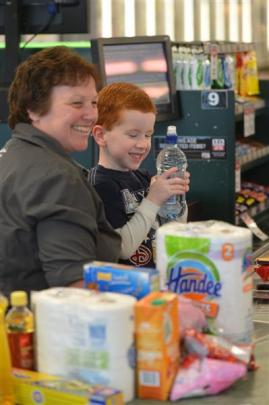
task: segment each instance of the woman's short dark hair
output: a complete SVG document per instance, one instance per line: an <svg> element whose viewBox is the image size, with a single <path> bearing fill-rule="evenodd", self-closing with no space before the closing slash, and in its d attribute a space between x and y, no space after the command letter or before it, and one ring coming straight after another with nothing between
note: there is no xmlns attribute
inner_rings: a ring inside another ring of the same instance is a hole
<svg viewBox="0 0 269 405"><path fill-rule="evenodd" d="M8 97L9 111L8 124L13 129L17 123L21 122L26 123L31 123L27 110L43 115L47 113L50 107L50 97L52 89L58 85L68 85L73 86L85 83L91 76L97 82L98 76L94 65L69 48L64 46L58 46L50 48L46 48L32 55L19 65L16 71L15 77L10 87Z"/></svg>

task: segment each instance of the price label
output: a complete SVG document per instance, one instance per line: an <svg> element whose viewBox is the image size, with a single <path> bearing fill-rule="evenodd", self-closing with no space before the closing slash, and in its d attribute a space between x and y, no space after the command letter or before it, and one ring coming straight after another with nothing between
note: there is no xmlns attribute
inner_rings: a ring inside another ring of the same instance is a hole
<svg viewBox="0 0 269 405"><path fill-rule="evenodd" d="M236 192L240 192L241 188L241 167L239 162L236 162L235 169L235 190Z"/></svg>
<svg viewBox="0 0 269 405"><path fill-rule="evenodd" d="M244 107L244 136L247 137L251 135L255 134L255 109L253 105L251 104L246 104Z"/></svg>
<svg viewBox="0 0 269 405"><path fill-rule="evenodd" d="M211 70L211 78L212 80L216 80L218 76L218 45L214 44L211 44L210 47L210 52Z"/></svg>
<svg viewBox="0 0 269 405"><path fill-rule="evenodd" d="M226 109L228 105L227 92L226 90L222 90L214 91L210 90L212 91L202 91L201 94L201 108L205 110L206 109Z"/></svg>

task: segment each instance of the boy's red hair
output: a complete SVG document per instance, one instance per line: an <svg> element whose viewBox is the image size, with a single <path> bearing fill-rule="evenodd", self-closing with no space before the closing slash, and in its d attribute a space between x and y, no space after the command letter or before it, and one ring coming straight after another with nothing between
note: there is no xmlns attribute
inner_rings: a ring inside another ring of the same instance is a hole
<svg viewBox="0 0 269 405"><path fill-rule="evenodd" d="M118 82L105 86L98 94L98 119L96 124L104 126L107 130L111 130L115 124L120 121L120 115L123 110L136 110L145 113L151 112L156 114L156 108L149 96L144 90L134 84L123 82Z"/></svg>

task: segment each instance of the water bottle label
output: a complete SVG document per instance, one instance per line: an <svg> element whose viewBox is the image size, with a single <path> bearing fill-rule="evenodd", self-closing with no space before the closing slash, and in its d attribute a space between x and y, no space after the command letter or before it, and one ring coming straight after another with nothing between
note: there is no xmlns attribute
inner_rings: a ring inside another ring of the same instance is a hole
<svg viewBox="0 0 269 405"><path fill-rule="evenodd" d="M175 196L171 196L166 202L167 205L173 205L177 203L177 197Z"/></svg>

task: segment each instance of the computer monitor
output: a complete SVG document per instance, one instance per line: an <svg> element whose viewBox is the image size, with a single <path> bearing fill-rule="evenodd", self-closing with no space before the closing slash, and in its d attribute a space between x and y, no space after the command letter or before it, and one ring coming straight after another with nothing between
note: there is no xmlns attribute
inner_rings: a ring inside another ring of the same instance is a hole
<svg viewBox="0 0 269 405"><path fill-rule="evenodd" d="M91 44L92 62L97 64L101 78L101 86L115 82L128 82L133 83L143 88L149 95L155 104L157 109L157 121L161 121L175 119L178 117L178 109L175 85L172 67L171 42L169 36L156 36L148 37L100 38L91 40Z"/></svg>
<svg viewBox="0 0 269 405"><path fill-rule="evenodd" d="M70 34L87 33L89 28L87 18L87 0L18 0L19 14L18 12L20 34L37 34L45 27L45 30L41 33L52 34ZM6 30L5 23L5 7L7 7L7 0L0 0L0 34L5 34ZM51 20L49 25L46 24Z"/></svg>

